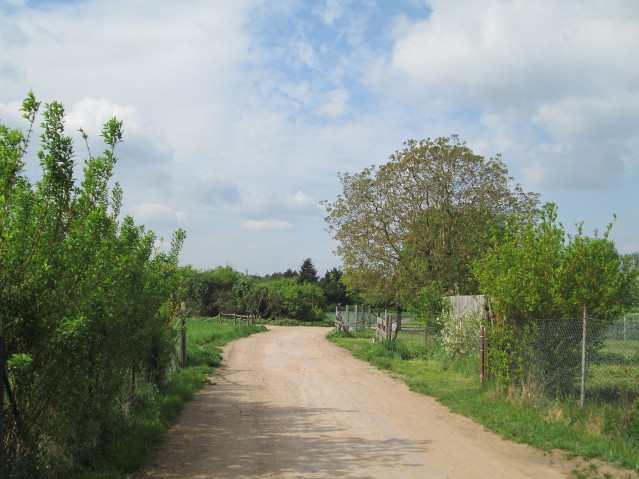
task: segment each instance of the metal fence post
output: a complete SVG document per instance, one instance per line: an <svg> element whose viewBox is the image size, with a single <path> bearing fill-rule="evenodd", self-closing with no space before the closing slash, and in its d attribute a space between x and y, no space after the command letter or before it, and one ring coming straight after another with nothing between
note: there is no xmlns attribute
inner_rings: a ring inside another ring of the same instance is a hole
<svg viewBox="0 0 639 479"><path fill-rule="evenodd" d="M485 369L486 363L485 365L486 342L486 335L485 326L481 324L480 331L480 382L484 384L485 376Z"/></svg>
<svg viewBox="0 0 639 479"><path fill-rule="evenodd" d="M181 313L181 357L182 367L185 367L187 362L187 356L186 333L186 326L185 322L186 314L186 303L181 301L181 309L180 307Z"/></svg>
<svg viewBox="0 0 639 479"><path fill-rule="evenodd" d="M582 340L582 371L581 380L580 403L582 407L585 403L586 374L586 355L587 333L587 307L588 306L584 305L583 310L583 317Z"/></svg>

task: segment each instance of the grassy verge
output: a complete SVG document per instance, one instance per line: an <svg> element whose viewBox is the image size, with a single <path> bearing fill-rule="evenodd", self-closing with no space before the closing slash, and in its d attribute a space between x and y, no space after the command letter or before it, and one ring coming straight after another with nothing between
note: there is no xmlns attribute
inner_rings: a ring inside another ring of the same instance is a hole
<svg viewBox="0 0 639 479"><path fill-rule="evenodd" d="M276 320L270 319L264 319L259 322L262 324L266 324L284 326L308 326L329 327L333 327L335 323L332 321L327 320L319 321L303 321L291 319L280 319Z"/></svg>
<svg viewBox="0 0 639 479"><path fill-rule="evenodd" d="M588 459L596 458L639 472L639 435L631 431L622 435L595 433L589 432L589 425L603 415L602 411L591 408L582 408L572 402L510 400L497 393L494 384L481 384L477 378L475 357L448 358L437 344L426 344L421 337L405 336L394 342L379 342L372 344L372 332L364 331L356 333L329 333L329 339L340 346L350 350L354 356L381 368L400 374L409 387L414 391L432 396L455 412L469 417L506 438L518 442L526 443L546 451L560 449L568 453Z"/></svg>
<svg viewBox="0 0 639 479"><path fill-rule="evenodd" d="M140 402L130 415L129 420L125 427L108 442L108 449L105 453L102 470L89 472L81 476L82 479L124 479L146 463L154 445L160 440L165 429L173 422L185 405L206 382L207 375L221 363L221 353L219 347L233 340L266 330L262 325L241 326L225 325L203 319L187 320L187 344L188 366L170 376L167 386L163 392L149 391L142 394Z"/></svg>

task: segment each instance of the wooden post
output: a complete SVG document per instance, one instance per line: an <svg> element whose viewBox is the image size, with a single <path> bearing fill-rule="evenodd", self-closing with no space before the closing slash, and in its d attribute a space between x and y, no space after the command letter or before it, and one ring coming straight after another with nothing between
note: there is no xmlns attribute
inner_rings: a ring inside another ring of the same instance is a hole
<svg viewBox="0 0 639 479"><path fill-rule="evenodd" d="M485 326L481 324L480 329L480 382L484 384L485 376L485 369L486 363L485 365L486 342L486 337Z"/></svg>
<svg viewBox="0 0 639 479"><path fill-rule="evenodd" d="M358 306L356 303L354 313L354 330L357 331L357 329L358 323L357 325L358 319Z"/></svg>
<svg viewBox="0 0 639 479"><path fill-rule="evenodd" d="M350 322L349 309L349 305L347 304L345 308L345 320L343 324L344 324L344 331L348 331L350 330L349 326Z"/></svg>
<svg viewBox="0 0 639 479"><path fill-rule="evenodd" d="M402 313L401 306L397 306L397 310L396 327L395 333L392 340L396 340L402 325Z"/></svg>
<svg viewBox="0 0 639 479"><path fill-rule="evenodd" d="M185 322L186 314L186 303L181 301L181 362L181 366L184 367L186 366L187 358L186 333L186 326Z"/></svg>
<svg viewBox="0 0 639 479"><path fill-rule="evenodd" d="M386 340L391 339L392 331L392 318L390 314L386 314L385 330L384 339Z"/></svg>
<svg viewBox="0 0 639 479"><path fill-rule="evenodd" d="M583 316L582 339L582 375L581 380L580 403L582 407L585 403L586 373L586 356L587 334L587 308L584 304L583 311Z"/></svg>

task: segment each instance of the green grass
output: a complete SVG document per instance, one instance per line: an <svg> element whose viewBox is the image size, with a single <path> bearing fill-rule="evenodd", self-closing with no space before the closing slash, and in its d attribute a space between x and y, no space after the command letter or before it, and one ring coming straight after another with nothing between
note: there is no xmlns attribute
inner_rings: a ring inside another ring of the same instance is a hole
<svg viewBox="0 0 639 479"><path fill-rule="evenodd" d="M497 393L494 384L481 384L477 377L477 361L473 357L447 359L438 345L426 343L421 335L404 335L396 342L371 342L372 333L368 331L354 333L329 333L329 339L339 345L350 350L354 356L378 367L400 374L412 390L434 397L453 411L471 418L510 440L529 444L543 450L560 449L585 458L598 458L639 472L639 402L636 411L623 418L610 418L611 423L625 422L629 430L621 437L604 433L606 418L600 407L583 408L574 403L560 403L549 401L527 401L524 397L514 402ZM598 429L597 433L588 432L589 428ZM609 415L617 414L612 410L608 410Z"/></svg>
<svg viewBox="0 0 639 479"><path fill-rule="evenodd" d="M165 430L177 417L185 405L207 381L207 375L221 363L221 353L219 347L233 340L266 330L262 325L241 326L224 325L217 321L202 318L187 320L187 350L188 366L171 375L165 390L160 393L156 391L148 391L136 409L132 411L128 423L122 427L121 433L115 435L109 443L102 464L101 470L87 472L77 477L84 479L124 479L145 464L153 447L161 438Z"/></svg>
<svg viewBox="0 0 639 479"><path fill-rule="evenodd" d="M282 326L306 326L329 327L334 327L334 320L310 321L303 321L292 319L279 319L277 320L269 319L267 320L261 320L259 324L266 324Z"/></svg>

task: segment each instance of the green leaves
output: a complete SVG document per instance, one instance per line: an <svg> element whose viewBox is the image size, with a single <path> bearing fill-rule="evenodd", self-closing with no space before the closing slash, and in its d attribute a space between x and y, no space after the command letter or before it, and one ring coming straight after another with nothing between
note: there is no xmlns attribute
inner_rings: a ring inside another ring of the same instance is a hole
<svg viewBox="0 0 639 479"><path fill-rule="evenodd" d="M490 331L488 364L500 383L507 385L523 372L521 361L533 354L530 350L535 341L535 320L544 319L581 318L586 305L591 318L606 320L616 319L623 313L625 299L636 277L636 272L622 267L622 262L612 242L607 239L607 233L601 238L596 233L591 237L585 235L580 224L575 235L567 235L557 219L557 206L549 202L543 206L539 215L513 219L506 228L495 232L492 249L483 258L473 262L473 271L482 292L489 297L493 313ZM564 334L562 339L566 357L571 357L574 364L580 359L579 334L573 338ZM555 344L549 341L536 346L533 352L538 357L549 357ZM591 345L597 344L591 331Z"/></svg>
<svg viewBox="0 0 639 479"><path fill-rule="evenodd" d="M4 412L8 450L15 453L8 458L5 471L13 477L68 476L79 463L89 467L99 451L100 441L126 420L127 412L135 401L136 387L161 388L164 383L164 374L172 359L176 334L174 319L179 299L181 277L177 273L178 255L186 236L181 229L174 234L169 251L157 253L154 248L155 235L129 218L118 220L123 194L118 184L110 191L109 184L116 162L113 149L122 139L122 123L114 119L108 121L101 132L107 146L101 157L87 157L81 180L73 178L75 153L72 138L64 133L64 107L56 102L45 105L38 156L43 170L42 180L34 186L22 174L22 162L40 104L31 92L23 104L24 116L31 123L27 134L0 126L0 303L9 360L7 372L12 391L10 404Z"/></svg>
<svg viewBox="0 0 639 479"><path fill-rule="evenodd" d="M325 202L329 227L338 243L336 252L342 259L344 266L344 281L350 290L360 290L369 301L400 303L408 301L425 286L436 280L446 291L477 292L470 274L469 262L481 256L487 243L490 224L497 224L513 213L526 214L537 203L537 195L523 192L519 186L511 187L506 167L499 157L487 159L472 152L462 140L454 136L406 142L402 151L395 152L384 165L367 168L356 174L345 173L339 176L343 191L334 202Z"/></svg>
<svg viewBox="0 0 639 479"><path fill-rule="evenodd" d="M497 232L493 239L493 247L487 255L473 264L473 272L480 286L480 290L492 298L494 310L509 321L524 322L529 319L581 317L584 304L588 306L591 315L599 319L613 319L622 312L623 300L635 276L634 272L625 272L614 244L607 239L607 235L601 238L596 234L592 237L585 236L580 225L574 236L566 235L562 225L557 222L557 206L549 202L543 206L538 219L533 216L511 221L505 229Z"/></svg>

